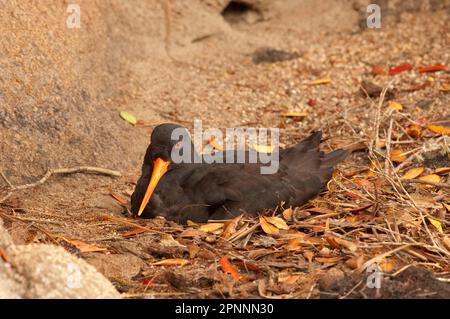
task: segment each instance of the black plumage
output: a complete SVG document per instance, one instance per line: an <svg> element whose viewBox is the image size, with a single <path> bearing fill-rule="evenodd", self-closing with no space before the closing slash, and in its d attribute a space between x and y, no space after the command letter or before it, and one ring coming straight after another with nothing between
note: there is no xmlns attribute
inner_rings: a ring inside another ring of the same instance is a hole
<svg viewBox="0 0 450 319"><path fill-rule="evenodd" d="M259 213L266 209L273 209L283 202L285 207L302 205L322 191L331 177L335 165L343 160L350 152L341 149L325 154L318 149L321 141L322 132L316 132L297 145L279 151L279 169L275 174L263 175L260 170L261 166L268 164L259 163L232 164L224 163L202 163L194 164L186 163L176 164L171 162L166 173L161 177L148 202L142 212L141 217L148 218L163 216L167 219L184 223L188 220L199 222L205 222L209 220L228 219L243 213L254 215ZM142 174L131 197L131 209L133 214L137 215L150 181L156 160L161 159L167 162L171 161L171 150L179 142L171 140L171 132L180 126L173 124L163 124L156 127L152 133L151 142L147 150L142 168ZM191 143L192 158L197 155Z"/></svg>

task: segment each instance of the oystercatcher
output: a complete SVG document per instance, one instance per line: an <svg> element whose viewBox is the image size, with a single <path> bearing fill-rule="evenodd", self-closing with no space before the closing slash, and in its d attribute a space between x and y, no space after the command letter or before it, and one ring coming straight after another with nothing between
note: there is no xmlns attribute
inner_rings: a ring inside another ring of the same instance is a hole
<svg viewBox="0 0 450 319"><path fill-rule="evenodd" d="M206 163L196 151L190 139L183 146L190 155L191 163L175 163L172 158L172 150L180 147L180 140L172 140L172 133L175 129L188 130L178 125L166 123L158 126L152 132L150 144L147 149L142 167L142 174L131 197L131 210L134 215L144 218L163 216L169 220L185 223L189 220L196 222L206 222L210 220L230 219L243 213L255 215L267 209L274 209L283 202L285 207L302 205L323 191L332 174L335 165L345 159L350 151L341 149L325 154L319 150L322 133L317 131L295 146L280 150L275 158L280 166L275 174L261 174L262 163Z"/></svg>

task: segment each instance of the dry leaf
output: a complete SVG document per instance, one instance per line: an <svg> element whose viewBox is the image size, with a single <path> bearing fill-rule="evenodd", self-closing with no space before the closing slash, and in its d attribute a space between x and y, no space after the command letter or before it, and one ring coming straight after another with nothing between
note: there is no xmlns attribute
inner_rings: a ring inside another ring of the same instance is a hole
<svg viewBox="0 0 450 319"><path fill-rule="evenodd" d="M119 114L121 118L133 125L135 125L137 124L137 120L136 117L125 111L121 111Z"/></svg>
<svg viewBox="0 0 450 319"><path fill-rule="evenodd" d="M305 112L289 112L285 113L280 114L285 117L303 117L307 116L307 113Z"/></svg>
<svg viewBox="0 0 450 319"><path fill-rule="evenodd" d="M394 110L395 110L399 111L403 109L403 108L402 104L398 103L400 102L390 101L388 105L388 107Z"/></svg>
<svg viewBox="0 0 450 319"><path fill-rule="evenodd" d="M200 230L205 232L209 232L213 233L223 228L224 226L224 224L222 223L209 223L200 226Z"/></svg>
<svg viewBox="0 0 450 319"><path fill-rule="evenodd" d="M323 263L335 263L343 258L343 257L338 256L336 257L317 257L314 259L318 262Z"/></svg>
<svg viewBox="0 0 450 319"><path fill-rule="evenodd" d="M125 200L118 195L112 192L110 192L110 196L111 196L116 200L118 201L120 205L125 206L126 206L127 203L126 200Z"/></svg>
<svg viewBox="0 0 450 319"><path fill-rule="evenodd" d="M427 175L417 178L420 180L427 182L439 183L441 178L440 177L439 175L433 174L429 174L431 175ZM421 184L423 185L417 185L418 187L425 188L430 188L435 186L433 185Z"/></svg>
<svg viewBox="0 0 450 319"><path fill-rule="evenodd" d="M257 264L247 261L237 261L236 264L237 266L242 268L246 270L247 271L252 271L260 273L261 271ZM241 279L242 281L242 278Z"/></svg>
<svg viewBox="0 0 450 319"><path fill-rule="evenodd" d="M419 167L411 169L404 174L401 178L402 179L413 179L419 176L423 173L424 169L424 167Z"/></svg>
<svg viewBox="0 0 450 319"><path fill-rule="evenodd" d="M226 225L225 229L222 235L222 238L227 239L229 239L232 235L236 233L237 227L239 223L242 218L242 215L240 215L229 222Z"/></svg>
<svg viewBox="0 0 450 319"><path fill-rule="evenodd" d="M378 264L378 265L383 272L387 273L392 272L395 268L395 263L389 259L387 258L383 260Z"/></svg>
<svg viewBox="0 0 450 319"><path fill-rule="evenodd" d="M367 173L367 177L372 177L376 171L377 165L376 167L376 162L372 160L371 161L368 172Z"/></svg>
<svg viewBox="0 0 450 319"><path fill-rule="evenodd" d="M441 87L440 90L444 92L449 92L450 90L450 85L448 83L444 83Z"/></svg>
<svg viewBox="0 0 450 319"><path fill-rule="evenodd" d="M364 256L362 255L358 255L360 256L355 256L349 259L345 262L347 266L348 266L353 269L359 269L364 263Z"/></svg>
<svg viewBox="0 0 450 319"><path fill-rule="evenodd" d="M229 260L226 256L224 256L220 258L219 263L221 267L222 271L223 271L232 275L233 278L237 281L239 280L240 276L238 271L233 266Z"/></svg>
<svg viewBox="0 0 450 319"><path fill-rule="evenodd" d="M334 211L325 207L314 207L312 208L308 208L307 211L315 213L323 214L327 214L334 213Z"/></svg>
<svg viewBox="0 0 450 319"><path fill-rule="evenodd" d="M197 226L198 224L189 219L187 221L187 226Z"/></svg>
<svg viewBox="0 0 450 319"><path fill-rule="evenodd" d="M292 208L288 208L286 209L282 212L283 218L287 221L292 221L293 212Z"/></svg>
<svg viewBox="0 0 450 319"><path fill-rule="evenodd" d="M190 228L188 228L184 230L179 236L183 238L184 237L206 237L207 234L204 232L198 229Z"/></svg>
<svg viewBox="0 0 450 319"><path fill-rule="evenodd" d="M188 244L189 258L191 259L195 258L200 250L200 248L199 246L194 244L190 244L189 246Z"/></svg>
<svg viewBox="0 0 450 319"><path fill-rule="evenodd" d="M181 244L176 240L175 240L171 234L163 234L160 241L160 244L164 246L171 247L185 247L185 246Z"/></svg>
<svg viewBox="0 0 450 319"><path fill-rule="evenodd" d="M96 252L105 251L108 249L106 248L100 247L93 245L85 243L79 240L70 240L65 238L61 236L57 236L60 238L73 245L78 249L79 249L80 253L91 252Z"/></svg>
<svg viewBox="0 0 450 319"><path fill-rule="evenodd" d="M287 250L292 251L293 251L297 250L301 248L301 239L299 238L294 238L289 240L286 246Z"/></svg>
<svg viewBox="0 0 450 319"><path fill-rule="evenodd" d="M142 228L139 228L135 229L126 233L122 234L123 237L129 237L142 233L146 231L146 229Z"/></svg>
<svg viewBox="0 0 450 319"><path fill-rule="evenodd" d="M405 156L403 151L399 149L398 149L391 151L390 157L391 161L395 162L400 163L406 160L406 156Z"/></svg>
<svg viewBox="0 0 450 319"><path fill-rule="evenodd" d="M434 227L442 234L444 234L444 233L441 222L438 221L430 217L427 217L427 218Z"/></svg>
<svg viewBox="0 0 450 319"><path fill-rule="evenodd" d="M1 258L4 262L8 262L9 260L9 259L6 253L3 248L0 247L0 260Z"/></svg>
<svg viewBox="0 0 450 319"><path fill-rule="evenodd" d="M427 128L431 131L438 134L446 135L450 135L450 127L434 125L428 125Z"/></svg>
<svg viewBox="0 0 450 319"><path fill-rule="evenodd" d="M184 259L174 258L170 259L165 259L151 264L151 265L156 266L183 266L189 263L189 261Z"/></svg>
<svg viewBox="0 0 450 319"><path fill-rule="evenodd" d="M310 82L311 85L316 85L327 84L331 83L331 79L327 78L323 79L318 79Z"/></svg>
<svg viewBox="0 0 450 319"><path fill-rule="evenodd" d="M382 76L386 75L386 72L384 70L384 65L374 65L372 69L372 73Z"/></svg>
<svg viewBox="0 0 450 319"><path fill-rule="evenodd" d="M278 235L279 233L279 229L275 226L268 222L265 217L261 216L259 219L261 227L265 233L269 234L270 235Z"/></svg>
<svg viewBox="0 0 450 319"><path fill-rule="evenodd" d="M289 227L283 219L278 217L265 217L266 221L267 221L279 229L281 229L285 230L289 229Z"/></svg>
<svg viewBox="0 0 450 319"><path fill-rule="evenodd" d="M355 243L336 237L332 236L328 236L326 239L334 248L338 248L342 247L346 248L352 252L353 252L357 251L358 247Z"/></svg>
<svg viewBox="0 0 450 319"><path fill-rule="evenodd" d="M422 137L423 133L422 127L419 125L415 124L411 124L407 126L406 129L407 134L412 137L417 139L421 137Z"/></svg>
<svg viewBox="0 0 450 319"><path fill-rule="evenodd" d="M447 211L448 212L450 213L450 205L446 204L447 203L442 203L445 208Z"/></svg>
<svg viewBox="0 0 450 319"><path fill-rule="evenodd" d="M279 283L290 284L295 284L300 277L299 275L298 275L280 274L278 277L278 281Z"/></svg>
<svg viewBox="0 0 450 319"><path fill-rule="evenodd" d="M450 167L440 167L442 168L437 168L434 173L434 174L443 175L450 173Z"/></svg>
<svg viewBox="0 0 450 319"><path fill-rule="evenodd" d="M359 207L346 209L347 212L357 212L365 210L368 208L372 207L374 204L372 203L370 204L369 204L362 206Z"/></svg>
<svg viewBox="0 0 450 319"><path fill-rule="evenodd" d="M447 66L446 65L438 64L436 65L434 65L425 67L421 67L417 68L417 70L419 73L428 72L432 72L444 70L447 70Z"/></svg>
<svg viewBox="0 0 450 319"><path fill-rule="evenodd" d="M389 75L394 75L398 74L402 72L408 71L413 69L413 66L409 64L404 64L397 67L390 69L388 72Z"/></svg>
<svg viewBox="0 0 450 319"><path fill-rule="evenodd" d="M303 254L303 255L308 261L309 262L311 263L314 257L314 253L310 251L305 251Z"/></svg>
<svg viewBox="0 0 450 319"><path fill-rule="evenodd" d="M450 238L448 238L445 234L442 240L442 241L444 245L447 249L449 252L450 250Z"/></svg>

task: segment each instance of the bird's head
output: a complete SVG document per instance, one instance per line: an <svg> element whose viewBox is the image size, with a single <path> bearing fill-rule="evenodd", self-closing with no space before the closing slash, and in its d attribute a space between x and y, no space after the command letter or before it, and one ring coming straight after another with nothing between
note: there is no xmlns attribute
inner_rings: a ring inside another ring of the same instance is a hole
<svg viewBox="0 0 450 319"><path fill-rule="evenodd" d="M187 129L177 124L166 123L156 126L151 135L151 140L146 152L142 169L142 174L147 176L151 172L151 176L137 214L140 217L157 185L160 180L167 171L173 168L174 164L180 163L180 159L186 160L186 154L189 161L197 153L195 153L189 133Z"/></svg>

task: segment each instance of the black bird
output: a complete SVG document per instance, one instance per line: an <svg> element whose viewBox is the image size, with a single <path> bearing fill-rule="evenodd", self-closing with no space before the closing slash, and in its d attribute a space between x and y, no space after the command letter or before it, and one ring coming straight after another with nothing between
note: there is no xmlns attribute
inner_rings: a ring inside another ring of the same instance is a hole
<svg viewBox="0 0 450 319"><path fill-rule="evenodd" d="M349 151L341 149L325 154L319 150L322 135L320 131L314 133L300 143L290 148L282 149L275 157L278 161L279 167L276 174L261 175L260 167L268 165L259 162L253 163L213 163L209 164L202 160L198 163L175 163L171 157L172 148L180 148L182 138L173 141L171 137L174 129L180 129L186 132L188 147L180 152L191 152L191 161L200 158L191 141L186 129L176 124L161 124L154 129L151 136L151 143L147 149L142 167L142 174L131 197L131 210L133 214L145 218L163 216L167 219L183 223L189 220L200 222L215 220L229 219L244 213L255 215L266 209L273 209L283 202L285 207L302 205L315 196L322 192L332 175L334 165L345 159Z"/></svg>

